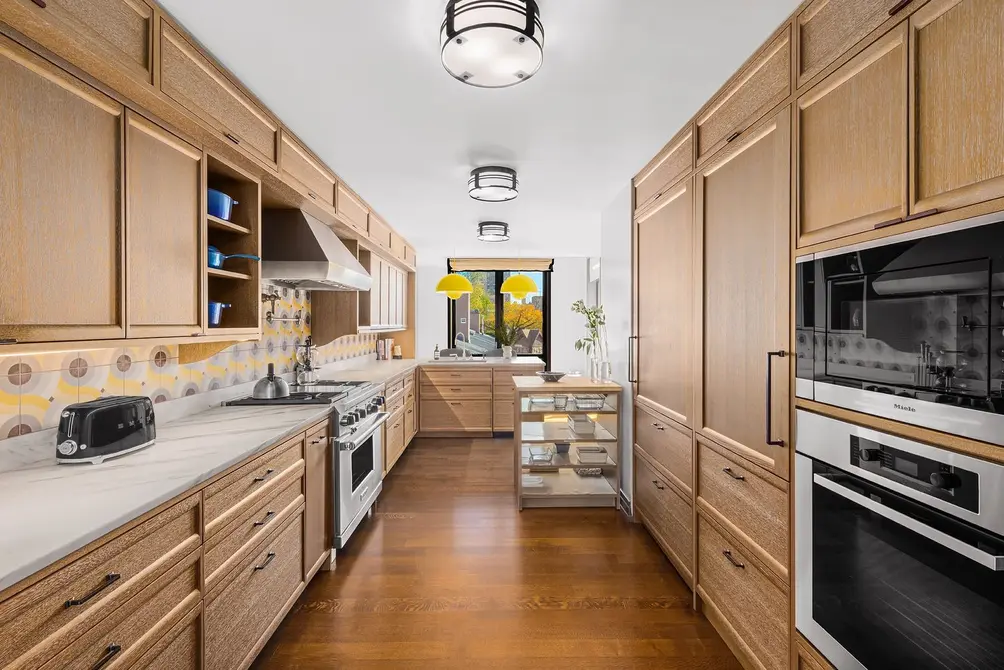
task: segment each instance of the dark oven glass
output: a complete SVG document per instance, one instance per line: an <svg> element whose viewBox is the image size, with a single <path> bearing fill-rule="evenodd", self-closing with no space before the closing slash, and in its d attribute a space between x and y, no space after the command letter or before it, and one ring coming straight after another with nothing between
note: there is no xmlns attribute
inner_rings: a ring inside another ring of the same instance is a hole
<svg viewBox="0 0 1004 670"><path fill-rule="evenodd" d="M352 491L354 492L374 470L374 437L371 437L357 447L351 454Z"/></svg>
<svg viewBox="0 0 1004 670"><path fill-rule="evenodd" d="M815 308L811 315L803 311L801 327L796 323L796 337L807 339L811 332L818 335L814 379L903 397L1000 413L1004 373L1004 223L998 223L817 259L814 270L799 277L798 288L802 296L814 295Z"/></svg>
<svg viewBox="0 0 1004 670"><path fill-rule="evenodd" d="M983 669L1004 667L1004 572L993 570L929 538L930 534L917 533L820 485L815 479L812 488L812 618L865 667L876 670L888 668L933 669ZM851 491L992 555L1004 555L1004 539L822 463L814 462L813 473Z"/></svg>

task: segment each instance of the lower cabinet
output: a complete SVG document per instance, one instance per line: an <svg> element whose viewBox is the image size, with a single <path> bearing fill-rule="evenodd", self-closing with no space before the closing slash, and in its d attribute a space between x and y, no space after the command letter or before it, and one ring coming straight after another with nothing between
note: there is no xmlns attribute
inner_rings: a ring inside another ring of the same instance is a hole
<svg viewBox="0 0 1004 670"><path fill-rule="evenodd" d="M693 506L690 498L673 484L658 470L650 456L640 449L635 448L635 512L674 565L689 586L693 587Z"/></svg>
<svg viewBox="0 0 1004 670"><path fill-rule="evenodd" d="M442 398L428 398L423 388L420 418L422 431L436 433L486 433L492 431L492 399L478 399L450 400Z"/></svg>
<svg viewBox="0 0 1004 670"><path fill-rule="evenodd" d="M302 552L303 515L298 514L277 530L261 545L259 549L234 570L229 580L208 594L205 603L205 668L215 670L243 670L249 666L288 610L303 584Z"/></svg>
<svg viewBox="0 0 1004 670"><path fill-rule="evenodd" d="M403 453L406 446L405 433L405 408L398 409L387 419L386 426L386 433L384 453L385 453L385 473L390 471Z"/></svg>
<svg viewBox="0 0 1004 670"><path fill-rule="evenodd" d="M813 647L800 633L796 633L797 670L834 670L832 665Z"/></svg>
<svg viewBox="0 0 1004 670"><path fill-rule="evenodd" d="M201 601L187 614L144 654L134 668L146 670L193 670L203 668L202 654L203 604Z"/></svg>
<svg viewBox="0 0 1004 670"><path fill-rule="evenodd" d="M407 447L417 434L418 428L417 404L413 401L405 406L405 447Z"/></svg>
<svg viewBox="0 0 1004 670"><path fill-rule="evenodd" d="M313 432L307 434L304 446L305 469L303 482L306 504L304 512L304 573L308 579L320 569L322 561L331 549L332 519L328 512L332 507L334 501L331 478L332 469L330 432L327 423ZM271 507L266 513L279 511Z"/></svg>

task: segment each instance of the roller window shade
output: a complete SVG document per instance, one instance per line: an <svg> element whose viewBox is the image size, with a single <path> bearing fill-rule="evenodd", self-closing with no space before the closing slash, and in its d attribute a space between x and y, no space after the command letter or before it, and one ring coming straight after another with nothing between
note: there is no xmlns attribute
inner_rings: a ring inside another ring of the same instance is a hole
<svg viewBox="0 0 1004 670"><path fill-rule="evenodd" d="M450 258L449 263L450 272L479 271L515 271L526 272L535 271L542 272L553 271L553 258L542 259L486 258Z"/></svg>

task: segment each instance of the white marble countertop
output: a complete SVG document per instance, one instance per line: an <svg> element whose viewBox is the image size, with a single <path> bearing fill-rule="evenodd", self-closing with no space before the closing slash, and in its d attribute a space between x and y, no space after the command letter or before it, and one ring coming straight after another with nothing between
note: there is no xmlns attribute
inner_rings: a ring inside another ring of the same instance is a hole
<svg viewBox="0 0 1004 670"><path fill-rule="evenodd" d="M156 444L150 448L96 465L56 465L54 429L17 439L20 462L1 471L0 475L0 566L0 590L4 589L242 461L321 420L332 410L329 406L301 406L257 407L219 407L174 420L158 427Z"/></svg>

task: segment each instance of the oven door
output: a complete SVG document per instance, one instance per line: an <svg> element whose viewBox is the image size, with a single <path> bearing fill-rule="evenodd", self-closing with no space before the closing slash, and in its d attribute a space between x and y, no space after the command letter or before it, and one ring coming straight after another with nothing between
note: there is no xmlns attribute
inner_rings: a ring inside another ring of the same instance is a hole
<svg viewBox="0 0 1004 670"><path fill-rule="evenodd" d="M337 526L335 530L336 548L343 548L349 537L365 516L382 489L383 457L383 427L388 415L381 412L361 434L350 436L349 440L338 443L337 502Z"/></svg>
<svg viewBox="0 0 1004 670"><path fill-rule="evenodd" d="M921 669L982 669L1000 666L1004 649L1004 539L870 481L796 453L796 627L839 670L900 668Z"/></svg>

